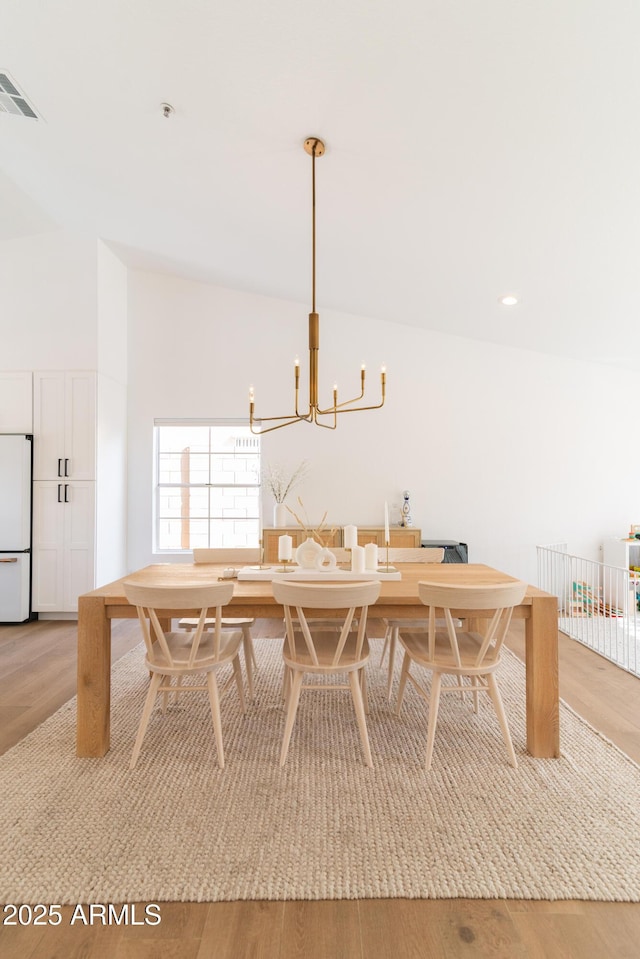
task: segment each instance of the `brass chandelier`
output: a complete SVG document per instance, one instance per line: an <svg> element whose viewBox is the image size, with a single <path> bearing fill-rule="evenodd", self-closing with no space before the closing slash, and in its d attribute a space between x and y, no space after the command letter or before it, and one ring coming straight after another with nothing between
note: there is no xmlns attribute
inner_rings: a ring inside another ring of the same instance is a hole
<svg viewBox="0 0 640 959"><path fill-rule="evenodd" d="M363 363L360 372L360 393L348 401L339 402L337 383L333 387L333 404L325 408L320 407L318 397L319 335L319 315L316 311L316 220L315 160L325 153L325 144L317 137L308 137L304 142L304 150L312 157L312 311L309 315L309 396L308 407L301 412L299 406L300 365L297 357L294 364L294 412L283 416L255 417L255 393L252 385L249 391L249 409L250 429L253 434L263 434L290 425L301 422L314 423L319 426L330 429L337 429L338 415L343 413L379 409L385 404L386 370L384 365L381 370L381 401L376 405L354 406L364 398L366 370ZM260 424L271 421L274 425L256 428L256 423Z"/></svg>

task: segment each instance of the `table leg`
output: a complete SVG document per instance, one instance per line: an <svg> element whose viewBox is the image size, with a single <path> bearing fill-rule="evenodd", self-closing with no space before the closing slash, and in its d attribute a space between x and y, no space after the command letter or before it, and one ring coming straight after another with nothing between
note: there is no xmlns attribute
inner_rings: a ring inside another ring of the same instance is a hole
<svg viewBox="0 0 640 959"><path fill-rule="evenodd" d="M79 597L78 628L77 730L77 756L82 757L101 757L110 749L110 682L111 660L111 624L107 617L103 597Z"/></svg>
<svg viewBox="0 0 640 959"><path fill-rule="evenodd" d="M558 660L558 624L557 601L555 596L544 595L532 597L531 616L526 621L525 631L527 748L531 755L538 758L558 758L560 753Z"/></svg>

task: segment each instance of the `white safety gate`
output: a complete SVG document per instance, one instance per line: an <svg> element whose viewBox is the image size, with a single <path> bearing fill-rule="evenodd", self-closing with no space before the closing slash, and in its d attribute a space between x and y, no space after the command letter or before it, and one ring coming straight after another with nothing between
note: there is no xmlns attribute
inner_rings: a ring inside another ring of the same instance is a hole
<svg viewBox="0 0 640 959"><path fill-rule="evenodd" d="M585 559L568 553L566 544L537 546L539 588L558 597L559 629L631 673L640 676L640 614L638 610L640 579L632 571Z"/></svg>

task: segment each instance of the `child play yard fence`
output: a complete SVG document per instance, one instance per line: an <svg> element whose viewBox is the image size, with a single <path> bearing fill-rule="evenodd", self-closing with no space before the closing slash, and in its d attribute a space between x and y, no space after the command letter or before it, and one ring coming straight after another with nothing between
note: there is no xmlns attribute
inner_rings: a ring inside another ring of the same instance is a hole
<svg viewBox="0 0 640 959"><path fill-rule="evenodd" d="M640 579L630 570L607 565L567 553L567 544L561 543L537 547L539 588L556 595L558 599L559 629L563 632L635 675L640 675L640 614L638 610Z"/></svg>

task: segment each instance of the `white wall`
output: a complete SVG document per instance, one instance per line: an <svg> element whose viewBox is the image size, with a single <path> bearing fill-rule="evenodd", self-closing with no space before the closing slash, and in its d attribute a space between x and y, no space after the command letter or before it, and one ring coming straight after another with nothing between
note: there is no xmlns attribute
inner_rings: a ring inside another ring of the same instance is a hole
<svg viewBox="0 0 640 959"><path fill-rule="evenodd" d="M97 389L97 464L96 541L98 545L96 557L96 582L103 584L119 578L127 566L127 497L126 493L127 469L127 271L122 264L102 242L97 242L97 323L96 327L98 372Z"/></svg>
<svg viewBox="0 0 640 959"><path fill-rule="evenodd" d="M97 258L95 237L88 238L62 231L56 231L0 242L0 368L32 370L81 369L97 369L96 309Z"/></svg>
<svg viewBox="0 0 640 959"><path fill-rule="evenodd" d="M122 384L127 384L127 340L128 336L127 323L127 271L120 260L108 249L102 241L97 241L96 253L97 263L96 327L97 335L97 366L98 372Z"/></svg>
<svg viewBox="0 0 640 959"><path fill-rule="evenodd" d="M97 423L97 456L96 557L97 582L107 582L120 576L126 568L127 344L127 270L103 243L95 238L61 231L54 231L3 242L0 246L0 370L94 370L98 372Z"/></svg>
<svg viewBox="0 0 640 959"><path fill-rule="evenodd" d="M330 523L382 524L384 500L399 508L403 489L410 489L414 524L422 528L424 537L468 541L471 561L488 563L535 582L535 545L565 539L572 550L597 560L603 538L625 534L631 521L640 521L640 450L630 434L628 411L633 408L634 388L628 378L613 368L488 344L321 309L320 381L327 403L335 380L343 398L358 391L360 362L368 362L371 401L377 401L379 363L387 363L388 400L383 410L344 416L335 432L300 423L263 438L264 459L295 464L307 457L312 469L299 492L312 519L318 521L326 509ZM249 383L255 385L257 414L276 415L291 410L294 356L299 353L303 374L306 370L308 306L233 291L159 274L132 272L129 285L129 567L152 563L153 417L247 417ZM271 525L271 502L263 503L264 525Z"/></svg>

